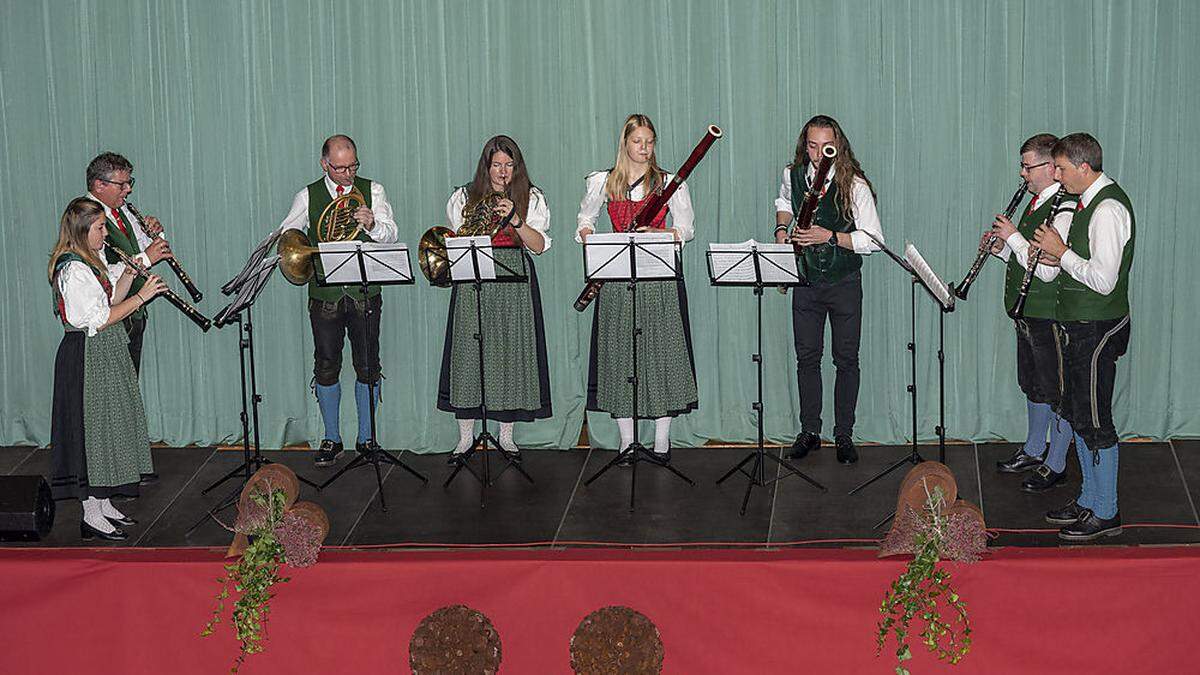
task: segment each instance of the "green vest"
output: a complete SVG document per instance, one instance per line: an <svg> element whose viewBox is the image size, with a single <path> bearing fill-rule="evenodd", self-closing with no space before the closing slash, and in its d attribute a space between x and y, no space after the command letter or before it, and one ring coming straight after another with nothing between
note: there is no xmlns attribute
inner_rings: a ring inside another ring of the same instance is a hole
<svg viewBox="0 0 1200 675"><path fill-rule="evenodd" d="M862 258L858 253L833 245L822 244L804 247L800 257L801 272L810 283L833 283L860 269L862 265ZM828 190L819 201L813 217L813 223L835 232L851 232L856 229L853 219L844 218L837 207L837 183L830 182ZM793 213L799 215L805 191L804 167L796 165L791 168L792 201Z"/></svg>
<svg viewBox="0 0 1200 675"><path fill-rule="evenodd" d="M106 217L107 236L106 241L109 247L114 247L132 257L142 252L131 224L122 210L118 209L117 214L128 233L128 237L110 220ZM141 277L134 279L127 294L135 294L142 288L145 282ZM145 319L146 311L145 307L140 307L128 316L135 319ZM110 250L106 250L106 261L110 264L115 264L121 260ZM105 205L100 204L107 214L111 215L111 209Z"/></svg>
<svg viewBox="0 0 1200 675"><path fill-rule="evenodd" d="M1101 295L1065 273L1060 274L1055 318L1062 322L1119 319L1129 314L1128 289L1129 272L1133 261L1136 232L1136 221L1131 203L1127 195L1115 182L1099 190L1087 206L1074 214L1067 242L1067 247L1084 259L1090 259L1089 230L1090 221L1095 210L1103 201L1114 199L1128 210L1131 220L1130 237L1122 253L1117 283L1109 295Z"/></svg>
<svg viewBox="0 0 1200 675"><path fill-rule="evenodd" d="M1032 277L1024 310L1024 315L1030 318L1051 319L1055 317L1057 297L1057 279L1049 283L1040 280L1036 275ZM1015 255L1009 255L1005 279L1004 308L1009 311L1014 307L1018 297L1020 286L1027 269L1018 263ZM1032 242L1036 230L1045 221L1054 200L1054 194L1032 211L1024 213L1017 226L1017 231L1027 240ZM1064 209L1074 209L1074 201L1068 197L1060 208L1060 212Z"/></svg>
<svg viewBox="0 0 1200 675"><path fill-rule="evenodd" d="M360 286L321 286L317 281L324 278L324 271L319 255L314 253L313 258L315 275L308 285L308 294L311 299L326 302L337 302L344 296L360 299L364 298ZM309 216L308 237L310 244L315 247L319 243L316 225L321 214L333 200L323 177L307 186L309 206ZM371 179L356 177L353 184L363 196L367 207L371 208ZM378 285L369 285L366 297L374 297L382 291ZM360 232L356 239L365 242L374 241L364 232Z"/></svg>

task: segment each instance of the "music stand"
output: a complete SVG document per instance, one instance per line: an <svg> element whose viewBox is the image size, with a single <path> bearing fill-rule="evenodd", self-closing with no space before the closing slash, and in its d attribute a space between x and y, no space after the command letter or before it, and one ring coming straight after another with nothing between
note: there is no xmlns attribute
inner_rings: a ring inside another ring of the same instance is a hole
<svg viewBox="0 0 1200 675"><path fill-rule="evenodd" d="M631 332L632 374L627 381L632 385L633 423L633 442L585 481L584 485L588 486L613 467L626 461L631 467L630 498L630 512L634 511L638 463L646 461L654 466L665 468L692 486L694 481L667 462L662 460L639 442L638 393L638 335L642 332L637 322L637 285L640 280L683 280L681 246L670 233L626 233L590 234L583 247L585 281L625 281L629 290L632 313Z"/></svg>
<svg viewBox="0 0 1200 675"><path fill-rule="evenodd" d="M477 342L478 372L480 391L481 432L475 436L469 449L455 459L454 468L443 484L445 489L464 468L480 483L480 507L486 506L486 490L510 468L514 469L532 484L533 480L520 464L519 455L511 454L504 450L488 428L489 419L487 403L484 361L485 355L481 297L484 283L520 282L528 279L528 274L524 269L525 258L522 254L522 271L517 271L495 258L490 235L446 238L448 261L452 285L470 284L475 292L476 332L473 336ZM495 476L491 475L489 444L500 452L506 464ZM481 468L478 472L470 466L470 460L476 453L481 454Z"/></svg>
<svg viewBox="0 0 1200 675"><path fill-rule="evenodd" d="M740 514L745 514L752 489L757 486L767 486L795 474L823 492L828 489L778 455L765 453L764 441L763 368L762 345L762 310L763 290L765 286L792 287L807 285L801 278L797 269L795 249L792 244L766 244L753 241L744 244L710 244L710 250L706 253L710 282L713 286L751 287L756 298L757 350L750 358L757 368L757 399L750 405L757 417L757 447L715 482L719 485L736 473L742 473L748 480ZM767 481L765 474L766 459L773 461L785 470L784 474ZM754 463L749 472L743 468L752 459Z"/></svg>
<svg viewBox="0 0 1200 675"><path fill-rule="evenodd" d="M265 253L273 239L269 236L251 255L247 263L239 274L221 289L225 295L237 293L236 297L214 317L214 326L221 328L235 321L238 326L238 346L241 387L241 408L240 418L243 434L243 462L219 479L200 491L204 496L232 478L240 477L238 486L187 530L189 534L207 518L235 504L245 483L263 466L274 463L261 455L258 407L263 398L257 391L253 334L252 306L271 277L279 262L279 256L275 255L268 258ZM314 488L319 486L298 474L297 479ZM251 448L251 418L253 422L253 448Z"/></svg>
<svg viewBox="0 0 1200 675"><path fill-rule="evenodd" d="M358 286L364 299L363 330L366 335L372 311L367 301L369 285L406 285L414 283L406 245L355 241L340 242L322 242L317 245L322 269L327 271L318 281L321 286ZM368 383L370 430L370 436L365 445L365 451L358 452L353 460L320 485L318 489L323 490L350 470L371 464L375 472L381 509L387 511L382 482L381 463L400 467L427 484L427 478L378 444L376 440L376 389L378 382Z"/></svg>
<svg viewBox="0 0 1200 675"><path fill-rule="evenodd" d="M910 381L906 388L910 395L912 430L909 454L849 491L848 495L853 495L906 464L915 465L927 460L918 451L917 430L917 402L915 345L916 337L916 297L919 285L939 307L939 344L937 355L939 366L939 423L935 429L939 438L939 461L945 463L944 342L944 325L945 315L954 310L954 298L945 283L938 279L911 243L906 244L905 257L901 258L870 233L865 233L893 260L911 276L910 294L911 332L907 349L910 353ZM874 528L881 526L895 515L894 511L876 524Z"/></svg>

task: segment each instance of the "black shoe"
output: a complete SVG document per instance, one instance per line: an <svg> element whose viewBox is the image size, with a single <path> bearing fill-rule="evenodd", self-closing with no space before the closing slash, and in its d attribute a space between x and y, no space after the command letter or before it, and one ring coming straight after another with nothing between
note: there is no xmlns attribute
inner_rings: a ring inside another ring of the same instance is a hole
<svg viewBox="0 0 1200 675"><path fill-rule="evenodd" d="M128 535L120 529L115 529L112 533L103 532L93 527L85 521L81 521L81 538L84 540L90 540L94 538L98 538L109 541L123 541L127 539Z"/></svg>
<svg viewBox="0 0 1200 675"><path fill-rule="evenodd" d="M671 461L671 453L669 448L666 452L661 453L654 451L650 453L653 457L655 462L661 465L668 465Z"/></svg>
<svg viewBox="0 0 1200 675"><path fill-rule="evenodd" d="M519 448L511 451L503 447L498 445L497 448L504 456L508 461L514 464L520 464L522 461L522 455Z"/></svg>
<svg viewBox="0 0 1200 675"><path fill-rule="evenodd" d="M1090 509L1084 509L1081 513L1078 520L1071 524L1063 527L1059 532L1059 538L1068 541L1082 542L1094 540L1103 536L1115 536L1122 533L1122 527L1119 512L1111 518L1105 519L1097 517Z"/></svg>
<svg viewBox="0 0 1200 675"><path fill-rule="evenodd" d="M159 478L158 473L151 473L141 474L139 482L139 486L146 486L154 484L158 482Z"/></svg>
<svg viewBox="0 0 1200 675"><path fill-rule="evenodd" d="M127 527L137 525L138 521L130 517L116 518L104 516L108 521L118 528L123 527Z"/></svg>
<svg viewBox="0 0 1200 675"><path fill-rule="evenodd" d="M627 452L616 462L616 466L621 467L632 467L634 463L635 452Z"/></svg>
<svg viewBox="0 0 1200 675"><path fill-rule="evenodd" d="M1062 508L1047 512L1044 517L1048 523L1062 526L1074 524L1085 510L1079 505L1073 500Z"/></svg>
<svg viewBox="0 0 1200 675"><path fill-rule="evenodd" d="M802 459L807 456L810 452L817 449L820 445L820 437L816 434L807 432L803 432L796 437L791 447L791 452L787 455L787 459L795 460Z"/></svg>
<svg viewBox="0 0 1200 675"><path fill-rule="evenodd" d="M851 438L846 436L840 436L835 441L837 450L836 454L838 462L847 465L855 463L858 459L858 455L856 447Z"/></svg>
<svg viewBox="0 0 1200 675"><path fill-rule="evenodd" d="M335 465L338 459L344 452L343 442L335 442L328 439L324 439L319 446L314 462L315 466L320 467L325 467Z"/></svg>
<svg viewBox="0 0 1200 675"><path fill-rule="evenodd" d="M1023 448L1019 448L1009 459L997 462L997 470L1002 473L1019 473L1033 468L1040 465L1043 461L1039 458L1026 454Z"/></svg>
<svg viewBox="0 0 1200 675"><path fill-rule="evenodd" d="M447 464L451 466L455 466L465 462L469 451L464 451L462 452L451 452L447 459Z"/></svg>
<svg viewBox="0 0 1200 675"><path fill-rule="evenodd" d="M1041 464L1036 467L1031 475L1023 481L1021 488L1024 492L1031 493L1041 493L1063 483L1066 476L1066 471L1056 472L1051 469L1045 464Z"/></svg>
<svg viewBox="0 0 1200 675"><path fill-rule="evenodd" d="M377 452L382 450L381 446L374 440L370 440L366 442L357 442L355 448L357 453L361 455Z"/></svg>

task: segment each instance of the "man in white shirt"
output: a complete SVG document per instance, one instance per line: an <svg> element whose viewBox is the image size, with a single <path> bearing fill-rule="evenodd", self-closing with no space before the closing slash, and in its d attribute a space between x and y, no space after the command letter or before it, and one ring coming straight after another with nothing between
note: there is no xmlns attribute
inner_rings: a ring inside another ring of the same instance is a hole
<svg viewBox="0 0 1200 675"><path fill-rule="evenodd" d="M1075 133L1062 138L1052 149L1057 179L1070 192L1080 196L1066 241L1054 227L1039 227L1034 242L1058 261L1061 268L1056 305L1057 336L1062 355L1062 396L1058 412L1072 424L1083 480L1080 496L1063 508L1045 514L1047 521L1063 526L1058 536L1069 541L1088 541L1122 532L1118 504L1118 438L1111 414L1117 359L1127 351L1130 335L1129 277L1134 255L1136 227L1131 201L1123 189L1102 171L1102 146L1088 133Z"/></svg>
<svg viewBox="0 0 1200 675"><path fill-rule="evenodd" d="M319 285L318 278L324 275L318 259L313 261L316 273L308 285L310 323L314 339L314 389L324 425L324 436L315 459L316 466L332 466L343 452L339 423L341 358L345 336L349 337L353 364L356 375L355 395L358 420L357 451L367 452L373 442L370 415L370 405L373 389L375 401L379 401L380 362L379 357L379 325L382 302L381 288L376 285L369 286L365 295L360 287ZM365 202L351 214L354 221L360 228L357 240L389 243L397 241L397 230L391 206L382 184L356 175L359 165L355 142L346 135L333 135L323 143L320 164L326 175L297 192L279 231L294 229L307 233L310 245L317 246L323 236L316 226L323 210L336 199L357 190Z"/></svg>

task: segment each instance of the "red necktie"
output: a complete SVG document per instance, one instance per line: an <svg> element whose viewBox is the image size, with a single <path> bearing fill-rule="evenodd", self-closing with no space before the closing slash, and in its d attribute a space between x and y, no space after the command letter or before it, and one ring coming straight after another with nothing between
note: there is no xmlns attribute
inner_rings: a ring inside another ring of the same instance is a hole
<svg viewBox="0 0 1200 675"><path fill-rule="evenodd" d="M1076 210L1078 212L1085 208L1082 197L1077 201L1077 202L1075 211Z"/></svg>
<svg viewBox="0 0 1200 675"><path fill-rule="evenodd" d="M1040 195L1035 195L1030 204L1029 212L1033 212L1037 207L1038 202L1040 198Z"/></svg>
<svg viewBox="0 0 1200 675"><path fill-rule="evenodd" d="M117 209L113 208L111 211L113 217L118 227L124 236L128 237L128 232L123 222Z"/></svg>
<svg viewBox="0 0 1200 675"><path fill-rule="evenodd" d="M344 191L344 187L340 185L338 185L336 190L338 197L342 196Z"/></svg>

